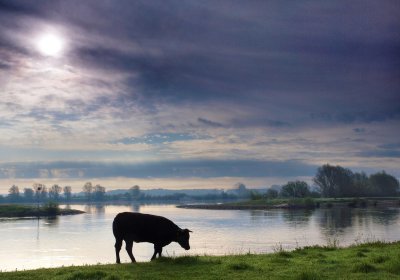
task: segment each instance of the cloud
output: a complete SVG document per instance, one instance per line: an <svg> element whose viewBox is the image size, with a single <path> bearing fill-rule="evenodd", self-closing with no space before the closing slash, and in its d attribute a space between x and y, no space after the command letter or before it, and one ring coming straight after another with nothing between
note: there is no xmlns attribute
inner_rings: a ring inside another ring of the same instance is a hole
<svg viewBox="0 0 400 280"><path fill-rule="evenodd" d="M225 127L224 125L218 122L213 121L203 118L197 118L198 122L206 126L208 126L216 128L220 128Z"/></svg>
<svg viewBox="0 0 400 280"><path fill-rule="evenodd" d="M224 166L228 165L225 160L249 160L248 164L258 170L253 161L299 160L310 165L331 160L359 164L368 157L368 164L383 167L395 165L399 158L397 148L387 146L399 139L400 101L398 30L400 26L396 3L366 1L348 4L317 2L290 5L284 2L168 1L120 1L116 4L108 1L0 1L0 126L2 154L13 161L60 160L119 161L124 162L134 159L142 162L170 160L214 160ZM37 36L49 30L56 30L65 37L66 46L63 56L56 59L43 57L34 47ZM45 168L44 176L77 176L97 173L85 169ZM201 165L197 171L206 174L213 173ZM40 175L38 169L32 173L27 169L24 174ZM378 159L391 158L391 163Z"/></svg>
<svg viewBox="0 0 400 280"><path fill-rule="evenodd" d="M144 144L155 145L174 142L177 141L188 141L196 139L200 139L198 136L189 134L171 133L158 133L154 134L149 134L139 137L127 137L120 139L111 141L112 144L122 144L126 145L135 144Z"/></svg>
<svg viewBox="0 0 400 280"><path fill-rule="evenodd" d="M53 162L47 163L43 162L27 163L0 164L1 178L8 178L11 176L14 178L57 178L61 176L63 178L77 178L79 174L87 178L96 178L117 177L138 178L189 177L209 178L218 177L285 177L310 176L314 174L316 166L297 161L268 161L246 160L185 160L183 161L165 161L145 163L108 163L80 162Z"/></svg>
<svg viewBox="0 0 400 280"><path fill-rule="evenodd" d="M391 142L393 143L382 144L377 146L376 149L371 149L363 151L359 153L359 156L364 157L386 158L400 158L400 143L396 142Z"/></svg>
<svg viewBox="0 0 400 280"><path fill-rule="evenodd" d="M366 129L364 128L355 128L352 130L356 133L362 133L366 132Z"/></svg>

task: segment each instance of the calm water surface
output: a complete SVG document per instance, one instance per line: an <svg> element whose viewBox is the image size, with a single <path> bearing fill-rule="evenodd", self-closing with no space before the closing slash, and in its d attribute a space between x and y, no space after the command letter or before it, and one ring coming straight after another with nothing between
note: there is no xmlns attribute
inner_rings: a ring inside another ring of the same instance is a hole
<svg viewBox="0 0 400 280"><path fill-rule="evenodd" d="M191 250L187 252L177 244L172 243L164 248L163 255L170 256L201 254L219 255L252 252L270 252L281 246L286 249L317 244L324 245L337 239L342 246L361 241L371 240L400 241L400 208L378 209L354 209L348 208L318 209L313 211L263 210L252 211L248 210L202 210L177 208L173 205L151 205L137 206L107 205L95 206L71 205L70 208L84 210L86 214L59 217L55 219L0 219L0 270L4 271L48 267L115 262L114 239L111 228L113 219L117 213L125 211L136 211L164 216L172 220L182 228L188 228L193 231L190 242ZM135 243L133 249L134 256L139 261L149 261L153 251L152 243ZM123 246L121 253L121 261L128 262L129 258Z"/></svg>

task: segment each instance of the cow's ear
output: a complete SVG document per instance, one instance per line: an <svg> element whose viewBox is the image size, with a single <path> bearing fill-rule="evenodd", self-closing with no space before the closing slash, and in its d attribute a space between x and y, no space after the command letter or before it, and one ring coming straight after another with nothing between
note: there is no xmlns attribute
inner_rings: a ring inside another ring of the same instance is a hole
<svg viewBox="0 0 400 280"><path fill-rule="evenodd" d="M185 231L189 232L193 232L191 230L187 229L185 229Z"/></svg>

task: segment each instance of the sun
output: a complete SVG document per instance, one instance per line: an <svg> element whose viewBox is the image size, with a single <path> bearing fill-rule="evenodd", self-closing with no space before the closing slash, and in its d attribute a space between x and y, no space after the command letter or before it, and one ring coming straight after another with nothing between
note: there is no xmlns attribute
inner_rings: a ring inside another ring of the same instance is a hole
<svg viewBox="0 0 400 280"><path fill-rule="evenodd" d="M39 37L37 42L37 46L38 50L42 53L42 55L55 57L60 55L63 49L64 43L63 39L59 36L55 34L52 34L48 33L50 34L45 34Z"/></svg>

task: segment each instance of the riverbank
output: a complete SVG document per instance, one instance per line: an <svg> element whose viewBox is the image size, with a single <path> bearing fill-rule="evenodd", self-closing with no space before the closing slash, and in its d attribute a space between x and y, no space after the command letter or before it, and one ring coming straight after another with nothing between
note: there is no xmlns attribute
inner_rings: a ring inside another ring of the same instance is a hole
<svg viewBox="0 0 400 280"><path fill-rule="evenodd" d="M39 207L32 205L7 204L5 205L0 205L0 217L3 218L27 217L46 217L50 216L69 215L73 215L85 213L86 212L78 210L72 209L64 209L58 208L58 205L54 204L48 204Z"/></svg>
<svg viewBox="0 0 400 280"><path fill-rule="evenodd" d="M196 209L225 210L258 210L281 209L308 209L321 208L344 207L349 207L353 208L358 207L362 208L369 207L400 207L400 198L395 197L393 198L340 198L336 199L330 198L314 198L278 199L260 199L214 204L185 204L176 206L179 208Z"/></svg>
<svg viewBox="0 0 400 280"><path fill-rule="evenodd" d="M400 279L400 242L389 243L375 242L344 248L339 248L332 246L321 247L317 246L299 249L289 252L285 251L278 247L275 253L256 255L252 254L225 256L188 256L172 258L162 258L152 262L118 265L114 264L83 266L78 266L0 273L0 279L77 279L150 279L154 280L161 279L275 279Z"/></svg>

